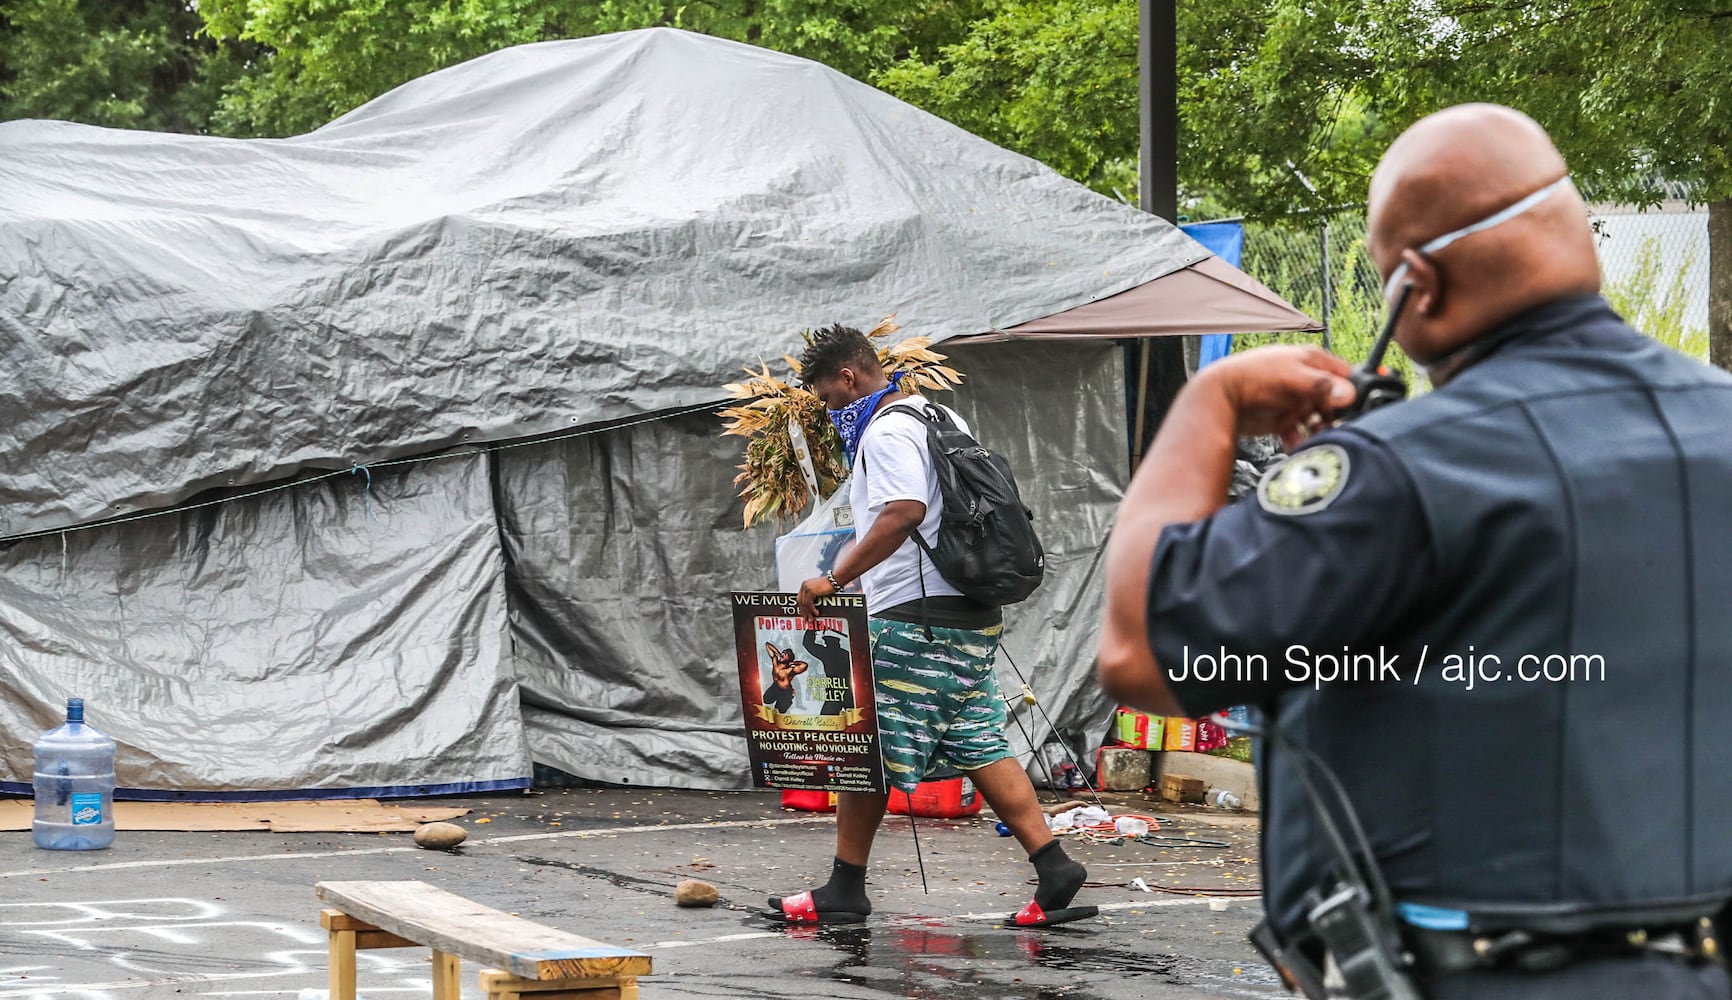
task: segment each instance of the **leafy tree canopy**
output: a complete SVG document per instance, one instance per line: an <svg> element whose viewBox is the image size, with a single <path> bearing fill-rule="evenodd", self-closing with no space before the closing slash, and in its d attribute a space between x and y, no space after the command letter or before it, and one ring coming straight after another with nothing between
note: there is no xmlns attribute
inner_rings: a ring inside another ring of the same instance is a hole
<svg viewBox="0 0 1732 1000"><path fill-rule="evenodd" d="M510 45L656 26L679 27L815 59L862 79L923 46L934 47L959 36L984 7L982 0L844 2L840 0L718 0L712 3L669 3L647 0L355 0L341 4L320 0L204 0L200 8L214 36L265 45L271 53L226 93L215 122L226 133L250 135L283 135L307 131L391 88L426 73Z"/></svg>
<svg viewBox="0 0 1732 1000"><path fill-rule="evenodd" d="M87 0L14 0L0 8L0 120L23 118L71 120L96 125L167 131L205 131L222 91L240 75L242 54L202 35L203 23L194 5L176 0L124 3L91 2Z"/></svg>

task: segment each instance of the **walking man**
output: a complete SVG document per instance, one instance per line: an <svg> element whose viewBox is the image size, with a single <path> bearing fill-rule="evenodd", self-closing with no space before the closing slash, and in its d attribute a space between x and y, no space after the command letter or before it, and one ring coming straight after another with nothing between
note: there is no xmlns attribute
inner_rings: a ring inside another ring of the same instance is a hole
<svg viewBox="0 0 1732 1000"><path fill-rule="evenodd" d="M890 787L911 793L923 779L967 774L1027 853L1040 880L1033 901L1015 917L1022 926L1042 926L1092 914L1092 908L1071 912L1070 903L1085 882L1086 872L1051 836L1030 781L1005 740L1006 709L992 668L1003 628L1000 609L971 601L945 580L913 538L917 530L928 545L936 544L943 503L920 410L927 404L887 377L869 340L857 330L834 325L819 332L802 359L802 378L824 403L842 438L852 470L849 482L857 542L830 574L805 581L798 597L803 614L816 618L815 600L832 595L859 578L871 618L877 708L886 776ZM810 891L770 900L772 915L791 923L849 923L863 921L871 911L865 883L869 853L887 807L887 795L842 792L838 797L836 854L829 882ZM961 417L949 414L966 431Z"/></svg>

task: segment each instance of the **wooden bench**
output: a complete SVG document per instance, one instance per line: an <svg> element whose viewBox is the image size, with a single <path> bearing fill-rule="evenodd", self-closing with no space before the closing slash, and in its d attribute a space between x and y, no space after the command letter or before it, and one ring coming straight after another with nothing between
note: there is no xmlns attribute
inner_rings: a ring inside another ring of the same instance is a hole
<svg viewBox="0 0 1732 1000"><path fill-rule="evenodd" d="M489 966L480 973L480 986L491 1000L518 1000L527 993L532 1000L638 1000L637 977L652 974L651 956L546 927L484 906L419 881L392 882L320 882L314 888L319 899L335 908L321 910L321 925L329 932L330 1000L356 1000L356 951L379 948L428 947L432 951L433 1000L459 1000L459 959Z"/></svg>

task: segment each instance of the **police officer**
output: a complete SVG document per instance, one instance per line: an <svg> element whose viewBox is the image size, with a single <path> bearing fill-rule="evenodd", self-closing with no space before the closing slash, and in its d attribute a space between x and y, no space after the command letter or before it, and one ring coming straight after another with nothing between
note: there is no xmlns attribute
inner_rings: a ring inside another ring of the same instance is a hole
<svg viewBox="0 0 1732 1000"><path fill-rule="evenodd" d="M1434 390L1319 433L1355 395L1346 363L1311 347L1267 347L1205 367L1178 397L1124 500L1107 552L1108 596L1098 667L1105 688L1127 703L1187 717L1249 702L1288 740L1259 747L1265 803L1264 872L1268 924L1285 947L1307 939L1308 895L1340 874L1298 770L1309 753L1337 774L1390 888L1408 971L1424 997L1728 997L1715 923L1732 892L1732 377L1663 348L1627 326L1603 299L1587 211L1551 141L1534 121L1508 108L1469 104L1425 118L1392 144L1370 182L1369 249L1397 306L1396 341L1429 372ZM1277 432L1298 450L1263 476L1254 495L1223 509L1236 437Z"/></svg>

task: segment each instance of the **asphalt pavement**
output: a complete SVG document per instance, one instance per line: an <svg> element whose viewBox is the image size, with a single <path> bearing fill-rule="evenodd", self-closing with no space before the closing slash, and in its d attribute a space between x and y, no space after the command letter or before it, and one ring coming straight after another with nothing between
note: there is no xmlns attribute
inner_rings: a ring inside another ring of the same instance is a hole
<svg viewBox="0 0 1732 1000"><path fill-rule="evenodd" d="M654 956L655 975L640 982L645 1000L688 997L991 998L1026 1000L1153 1000L1268 996L1282 991L1244 939L1259 913L1255 817L1160 804L1161 834L1216 842L1227 846L1071 844L1097 883L1077 900L1102 906L1099 919L1038 931L1009 928L1004 919L1030 898L1032 869L1012 839L996 836L991 818L918 823L928 892L923 887L907 819L892 816L880 836L869 885L876 912L864 927L790 931L760 917L766 897L801 890L828 876L834 826L829 816L784 812L773 794L560 789L535 793L428 802L474 809L459 820L471 838L453 853L418 849L405 834L122 833L111 850L90 853L40 852L23 833L0 833L0 999L150 1000L172 997L249 997L315 1000L327 986L325 948L313 886L321 880L422 880L498 909ZM404 949L363 952L358 976L362 998L427 995L430 984L426 951ZM671 898L681 878L701 878L718 886L723 900L715 909L680 909ZM464 998L479 998L474 966L464 965ZM1138 877L1156 892L1130 887Z"/></svg>

